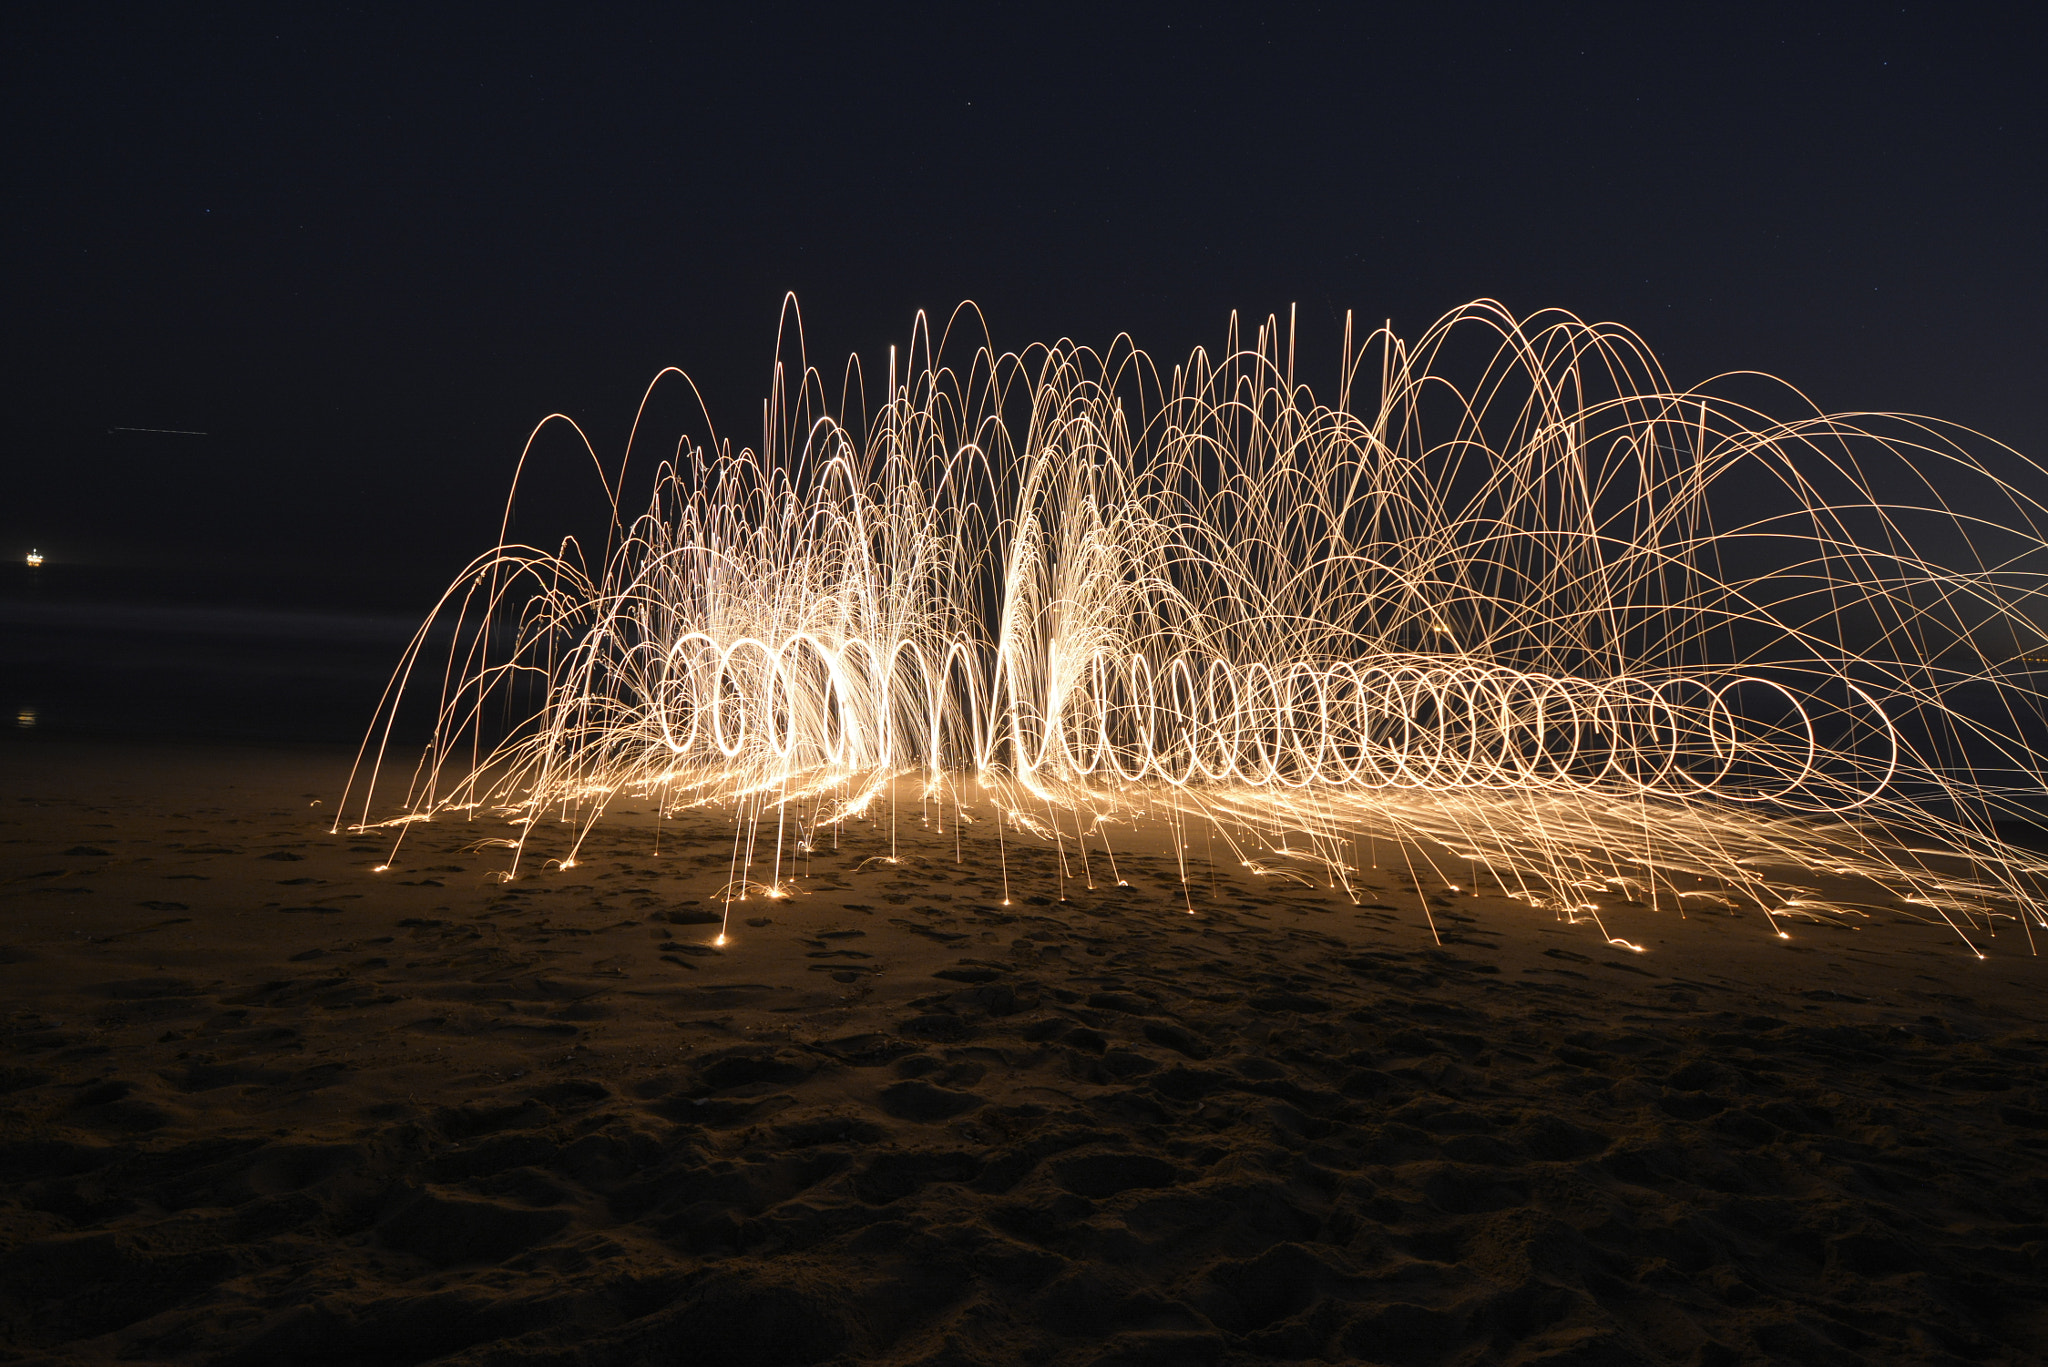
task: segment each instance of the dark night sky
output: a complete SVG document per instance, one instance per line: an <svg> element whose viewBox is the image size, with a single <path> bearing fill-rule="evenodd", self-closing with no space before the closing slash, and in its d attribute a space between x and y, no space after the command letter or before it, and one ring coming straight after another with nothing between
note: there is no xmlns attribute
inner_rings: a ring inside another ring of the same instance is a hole
<svg viewBox="0 0 2048 1367"><path fill-rule="evenodd" d="M800 296L816 361L903 339L913 311L979 300L1006 347L1064 335L1100 345L1122 329L1163 357L1220 342L1227 314L1301 311L1303 374L1332 370L1343 309L1414 335L1446 309L1479 295L1634 325L1683 384L1745 366L1782 373L1829 407L1932 411L2046 457L2042 32L1997 9L1918 3L1834 6L1182 7L389 7L14 6L6 23L5 467L0 549L188 567L221 550L309 585L363 575L434 586L489 540L512 463L531 424L552 409L574 414L615 455L642 387L663 363L699 376L728 435L754 432L782 293ZM201 429L203 438L108 434L116 426Z"/></svg>

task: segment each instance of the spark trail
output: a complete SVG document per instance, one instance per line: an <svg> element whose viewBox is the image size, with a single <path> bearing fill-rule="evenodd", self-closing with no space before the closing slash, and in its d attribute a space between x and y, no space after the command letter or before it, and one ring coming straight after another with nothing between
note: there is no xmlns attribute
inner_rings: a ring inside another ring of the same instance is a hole
<svg viewBox="0 0 2048 1367"><path fill-rule="evenodd" d="M1622 899L1676 909L1752 906L1779 922L1867 915L1800 882L1822 872L1946 921L1972 948L2000 925L2041 926L2042 860L1999 837L2042 785L2043 700L2025 665L2044 650L2037 608L2048 564L2039 466L1968 429L1899 414L1823 414L1782 383L1744 374L1677 391L1635 334L1552 311L1521 319L1484 300L1451 313L1410 345L1383 328L1356 345L1347 326L1332 403L1295 380L1292 334L1277 322L1164 370L1123 338L1101 353L1067 342L1009 353L953 340L980 323L965 307L936 342L923 320L872 409L853 362L839 404L804 360L792 306L758 450L685 437L655 469L642 511L622 503L641 425L606 485L612 528L602 552L501 543L467 567L422 627L387 690L345 798L358 829L455 814L510 823L508 877L534 857L535 830L564 823L561 863L620 798L729 807L739 820L733 891L779 894L797 853L837 822L894 819L902 797L1086 852L1108 823L1142 818L1209 828L1235 862L1352 887L1359 839L1396 842L1447 884L1482 885L1574 922ZM428 745L394 799L390 746L425 703Z"/></svg>

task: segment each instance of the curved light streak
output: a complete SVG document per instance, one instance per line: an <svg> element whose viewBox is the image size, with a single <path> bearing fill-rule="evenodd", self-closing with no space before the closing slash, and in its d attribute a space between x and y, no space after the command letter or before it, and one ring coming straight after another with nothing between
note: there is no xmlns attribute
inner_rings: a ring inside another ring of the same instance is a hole
<svg viewBox="0 0 2048 1367"><path fill-rule="evenodd" d="M1770 918L1853 922L1881 904L1943 918L1973 947L2002 924L2040 925L2042 862L1998 834L2041 789L2042 698L2022 664L2042 652L2036 605L2048 570L2039 466L1969 430L1897 414L1824 415L1780 383L1748 374L1676 391L1634 334L1552 311L1521 319L1484 300L1447 315L1411 345L1384 328L1354 347L1348 321L1333 404L1295 381L1291 322L1164 370L1123 339L1101 354L1067 342L1005 354L980 344L955 368L920 318L901 383L893 349L886 399L870 414L853 364L838 406L800 353L777 367L759 450L688 438L656 469L646 510L625 515L626 464L601 474L612 523L602 554L501 543L458 577L400 663L350 782L357 828L453 813L512 821L510 877L548 817L565 822L564 865L617 797L733 805L741 819L733 888L779 891L792 862L836 823L897 812L899 780L940 823L985 811L1087 860L1117 823L1145 816L1219 837L1234 861L1355 889L1382 841L1424 885L1486 886L1576 921L1625 899L1678 909L1757 907ZM388 772L398 723L432 694L428 746L390 809ZM1827 901L1799 881L1821 873L1865 887L1868 902ZM1774 418L1742 396L1763 389L1801 415ZM980 322L964 307L947 334Z"/></svg>

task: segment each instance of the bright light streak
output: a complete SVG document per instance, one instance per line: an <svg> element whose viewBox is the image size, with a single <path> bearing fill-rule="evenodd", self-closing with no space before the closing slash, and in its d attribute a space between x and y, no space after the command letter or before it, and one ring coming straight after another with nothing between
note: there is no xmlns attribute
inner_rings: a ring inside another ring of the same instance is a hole
<svg viewBox="0 0 2048 1367"><path fill-rule="evenodd" d="M2042 469L1968 430L1893 414L1823 415L1782 386L1788 418L1749 405L1761 377L1677 391L1632 332L1550 311L1520 320L1484 300L1448 315L1411 345L1383 330L1354 347L1348 325L1332 404L1295 382L1278 321L1165 372L1123 340L1102 354L1070 344L944 358L924 320L872 409L855 383L839 408L797 350L776 369L762 450L688 444L658 469L644 513L621 509L628 467L605 473L615 526L603 557L501 543L460 576L401 663L350 784L364 830L485 806L512 818L514 871L548 815L572 824L561 868L618 793L642 794L666 811L716 801L737 811L736 882L771 886L846 820L894 829L900 819L963 825L987 801L1001 826L1056 843L1079 877L1110 819L1213 823L1217 857L1267 872L1254 856L1287 851L1353 889L1364 836L1467 862L1463 876L1567 920L1601 918L1581 889L1674 909L1685 896L1787 918L1844 920L1850 910L1794 895L1800 870L1830 870L1926 908L1968 938L2001 916L2041 925L2041 870L1997 835L2042 783L2042 693L2011 662L2045 652L2029 606L2048 568ZM415 700L432 704L431 747L394 805L381 775L392 726Z"/></svg>

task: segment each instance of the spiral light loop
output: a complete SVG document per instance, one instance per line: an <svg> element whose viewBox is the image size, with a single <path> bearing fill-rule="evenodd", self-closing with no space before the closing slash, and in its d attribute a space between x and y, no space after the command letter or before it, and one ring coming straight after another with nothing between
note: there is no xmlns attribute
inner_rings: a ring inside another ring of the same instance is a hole
<svg viewBox="0 0 2048 1367"><path fill-rule="evenodd" d="M873 411L854 387L836 409L799 353L779 362L760 451L681 441L637 518L617 504L628 472L606 477L611 523L601 564L504 541L464 573L399 666L354 779L364 826L481 809L520 822L520 852L547 810L585 833L619 794L738 803L749 824L771 806L810 833L896 802L894 783L1084 846L1116 810L1214 822L1349 887L1361 833L1482 870L1499 890L1576 919L1611 887L1840 919L1796 886L1802 861L1977 934L2001 916L2039 924L2043 866L2000 836L2043 789L2043 697L2022 664L2048 652L2031 610L2048 578L2048 481L2032 462L1969 431L1899 414L1769 416L1753 376L1677 391L1630 332L1552 312L1522 319L1485 300L1449 315L1410 345L1385 328L1355 347L1347 324L1333 404L1298 383L1277 322L1165 372L1123 341L1101 354L1068 343L947 363L924 322ZM442 678L427 751L393 818L373 810L391 736L429 677ZM445 669L421 658L451 641Z"/></svg>

